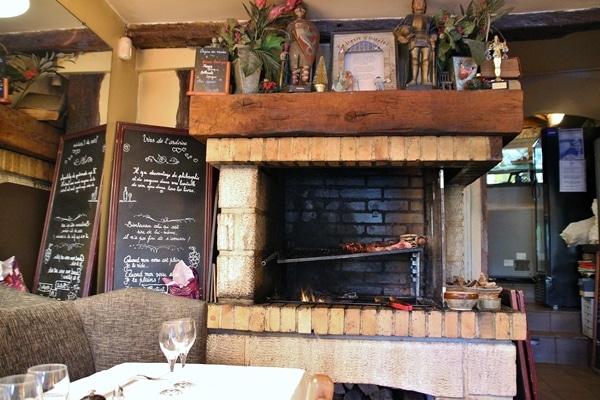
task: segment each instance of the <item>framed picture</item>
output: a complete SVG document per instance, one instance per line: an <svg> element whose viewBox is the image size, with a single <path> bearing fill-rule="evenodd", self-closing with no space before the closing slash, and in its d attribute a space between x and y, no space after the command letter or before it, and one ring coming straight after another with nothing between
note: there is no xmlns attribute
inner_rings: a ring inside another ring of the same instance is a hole
<svg viewBox="0 0 600 400"><path fill-rule="evenodd" d="M395 37L392 31L375 31L370 32L333 33L331 40L331 89L337 91L397 90L397 81L396 48Z"/></svg>

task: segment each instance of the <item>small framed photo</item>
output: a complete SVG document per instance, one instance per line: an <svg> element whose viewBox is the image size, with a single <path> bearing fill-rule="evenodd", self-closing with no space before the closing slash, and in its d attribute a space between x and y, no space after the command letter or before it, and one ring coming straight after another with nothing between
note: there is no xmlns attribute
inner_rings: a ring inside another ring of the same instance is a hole
<svg viewBox="0 0 600 400"><path fill-rule="evenodd" d="M395 37L392 31L375 31L371 32L332 33L331 41L331 89L336 91L397 90L397 85L396 44Z"/></svg>

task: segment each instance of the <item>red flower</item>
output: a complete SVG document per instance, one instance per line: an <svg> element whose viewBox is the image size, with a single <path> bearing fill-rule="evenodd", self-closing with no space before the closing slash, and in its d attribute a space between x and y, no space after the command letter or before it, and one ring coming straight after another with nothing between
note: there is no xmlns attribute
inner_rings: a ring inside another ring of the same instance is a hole
<svg viewBox="0 0 600 400"><path fill-rule="evenodd" d="M290 12L295 9L298 5L302 4L302 0L287 0L286 3L275 6L271 9L267 18L268 21L273 21L281 16Z"/></svg>
<svg viewBox="0 0 600 400"><path fill-rule="evenodd" d="M462 35L464 32L464 28L460 26L457 26L456 29L458 33Z"/></svg>
<svg viewBox="0 0 600 400"><path fill-rule="evenodd" d="M29 81L32 80L38 75L38 71L34 69L27 69L23 74L24 78Z"/></svg>
<svg viewBox="0 0 600 400"><path fill-rule="evenodd" d="M261 9L265 7L266 5L266 0L255 0L255 4L258 9Z"/></svg>

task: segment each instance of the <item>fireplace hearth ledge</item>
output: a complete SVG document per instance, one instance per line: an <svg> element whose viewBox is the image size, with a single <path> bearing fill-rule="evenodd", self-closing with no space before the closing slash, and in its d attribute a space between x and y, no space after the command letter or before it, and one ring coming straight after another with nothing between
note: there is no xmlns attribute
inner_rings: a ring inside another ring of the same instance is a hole
<svg viewBox="0 0 600 400"><path fill-rule="evenodd" d="M430 311L404 311L372 306L334 305L262 304L252 305L219 302L209 304L207 362L217 364L293 367L306 369L308 373L326 373L336 382L365 383L416 391L433 395L437 399L486 399L492 396L496 399L511 399L516 393L516 348L512 341L526 339L526 315L504 307L500 312L461 312L444 310Z"/></svg>

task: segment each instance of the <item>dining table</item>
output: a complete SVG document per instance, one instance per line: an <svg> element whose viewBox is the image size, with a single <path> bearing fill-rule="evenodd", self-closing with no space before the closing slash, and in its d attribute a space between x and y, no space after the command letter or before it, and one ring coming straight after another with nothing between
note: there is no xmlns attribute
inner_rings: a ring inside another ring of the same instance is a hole
<svg viewBox="0 0 600 400"><path fill-rule="evenodd" d="M81 379L71 382L69 400L79 400L87 396L93 390L95 394L105 396L107 400L111 400L121 386L124 400L145 399L209 399L232 400L236 399L285 400L305 400L309 384L309 379L304 369L260 366L245 366L206 364L187 364L182 369L181 364L177 364L173 373L169 373L169 367L166 363L123 363ZM192 386L180 389L180 393L170 396L159 394L165 389L173 387L175 383L182 381L189 382ZM146 379L143 375L160 379Z"/></svg>

